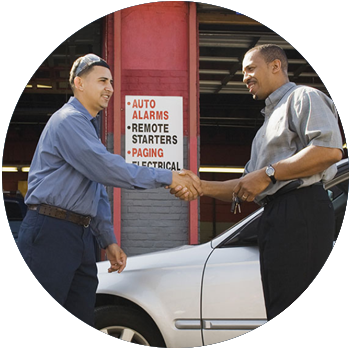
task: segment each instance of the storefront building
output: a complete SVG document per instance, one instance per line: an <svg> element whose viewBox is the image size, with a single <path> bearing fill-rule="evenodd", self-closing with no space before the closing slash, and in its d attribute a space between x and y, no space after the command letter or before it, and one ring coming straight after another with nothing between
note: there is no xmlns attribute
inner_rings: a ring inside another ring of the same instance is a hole
<svg viewBox="0 0 350 349"><path fill-rule="evenodd" d="M29 82L20 99L13 115L6 140L3 161L3 190L11 192L19 190L24 196L26 189L27 172L40 134L50 116L67 101L72 94L68 85L68 76L71 65L77 57L92 52L105 58L111 67L114 78L114 98L101 116L101 140L110 151L140 165L163 167L176 170L180 167L190 169L204 179L223 180L239 176L244 165L249 158L250 145L255 133L263 121L260 112L264 102L254 102L242 82L241 61L245 52L256 44L277 43L286 50L289 61L292 81L313 86L327 93L326 89L312 68L294 48L272 31L244 15L213 6L190 2L173 1L151 3L123 9L93 22L70 37L47 58ZM155 251L187 244L195 244L207 241L235 222L240 220L256 208L255 204L247 204L242 213L232 216L229 204L206 198L188 203L176 199L165 189L134 191L115 188L108 188L113 214L115 233L125 252L129 255ZM4 167L14 167L16 172L4 172Z"/></svg>

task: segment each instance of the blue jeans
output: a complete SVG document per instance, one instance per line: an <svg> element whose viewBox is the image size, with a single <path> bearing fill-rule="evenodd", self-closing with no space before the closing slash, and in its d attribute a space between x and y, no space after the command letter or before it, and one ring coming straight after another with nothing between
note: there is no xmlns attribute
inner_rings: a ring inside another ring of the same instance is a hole
<svg viewBox="0 0 350 349"><path fill-rule="evenodd" d="M70 222L38 214L36 211L29 210L21 226L18 239L18 247L25 261L33 274L49 294L68 311L78 318L91 326L94 326L94 311L96 292L98 283L96 261L94 249L94 240L90 229Z"/></svg>

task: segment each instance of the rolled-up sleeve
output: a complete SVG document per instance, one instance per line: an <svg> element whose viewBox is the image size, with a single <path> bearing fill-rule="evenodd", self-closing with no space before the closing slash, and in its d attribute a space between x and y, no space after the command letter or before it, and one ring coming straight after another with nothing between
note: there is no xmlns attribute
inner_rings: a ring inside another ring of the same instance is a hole
<svg viewBox="0 0 350 349"><path fill-rule="evenodd" d="M296 91L296 99L293 110L291 112L296 130L300 139L304 142L304 146L312 145L333 148L338 148L342 150L342 141L338 123L338 116L333 103L327 96L314 89L306 89L305 93L301 94L300 95L301 89Z"/></svg>

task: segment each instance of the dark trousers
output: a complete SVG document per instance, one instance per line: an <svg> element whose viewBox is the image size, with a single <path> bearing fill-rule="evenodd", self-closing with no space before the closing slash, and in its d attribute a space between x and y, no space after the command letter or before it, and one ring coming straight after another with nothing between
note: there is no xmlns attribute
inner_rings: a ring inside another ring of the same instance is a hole
<svg viewBox="0 0 350 349"><path fill-rule="evenodd" d="M317 275L326 261L332 249L335 225L334 210L327 193L321 185L317 184L310 187L299 189L280 196L265 206L258 231L258 237L260 256L261 273L267 316L269 321L279 314L295 301L307 288Z"/></svg>
<svg viewBox="0 0 350 349"><path fill-rule="evenodd" d="M19 233L18 246L23 258L34 275L48 293L67 310L79 319L92 326L94 325L94 316L95 294L98 283L93 237L90 229L70 222L38 214L36 211L29 210L23 222Z"/></svg>

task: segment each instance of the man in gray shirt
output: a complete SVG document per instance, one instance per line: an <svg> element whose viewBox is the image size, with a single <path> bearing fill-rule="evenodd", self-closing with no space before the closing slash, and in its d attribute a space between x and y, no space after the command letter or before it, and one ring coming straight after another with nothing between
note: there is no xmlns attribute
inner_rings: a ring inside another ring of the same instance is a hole
<svg viewBox="0 0 350 349"><path fill-rule="evenodd" d="M265 100L265 107L262 112L265 119L253 141L250 161L245 165L245 174L241 178L222 182L200 181L204 195L227 201L254 201L265 207L258 230L258 239L260 255L261 273L268 321L279 314L297 299L315 278L331 252L335 228L333 207L321 182L333 178L336 172L335 163L342 158L342 141L335 107L332 101L320 91L304 86L297 86L288 79L288 62L284 51L276 45L264 45L255 47L246 53L243 62L244 82L255 100ZM176 196L181 197L182 191L175 187Z"/></svg>

